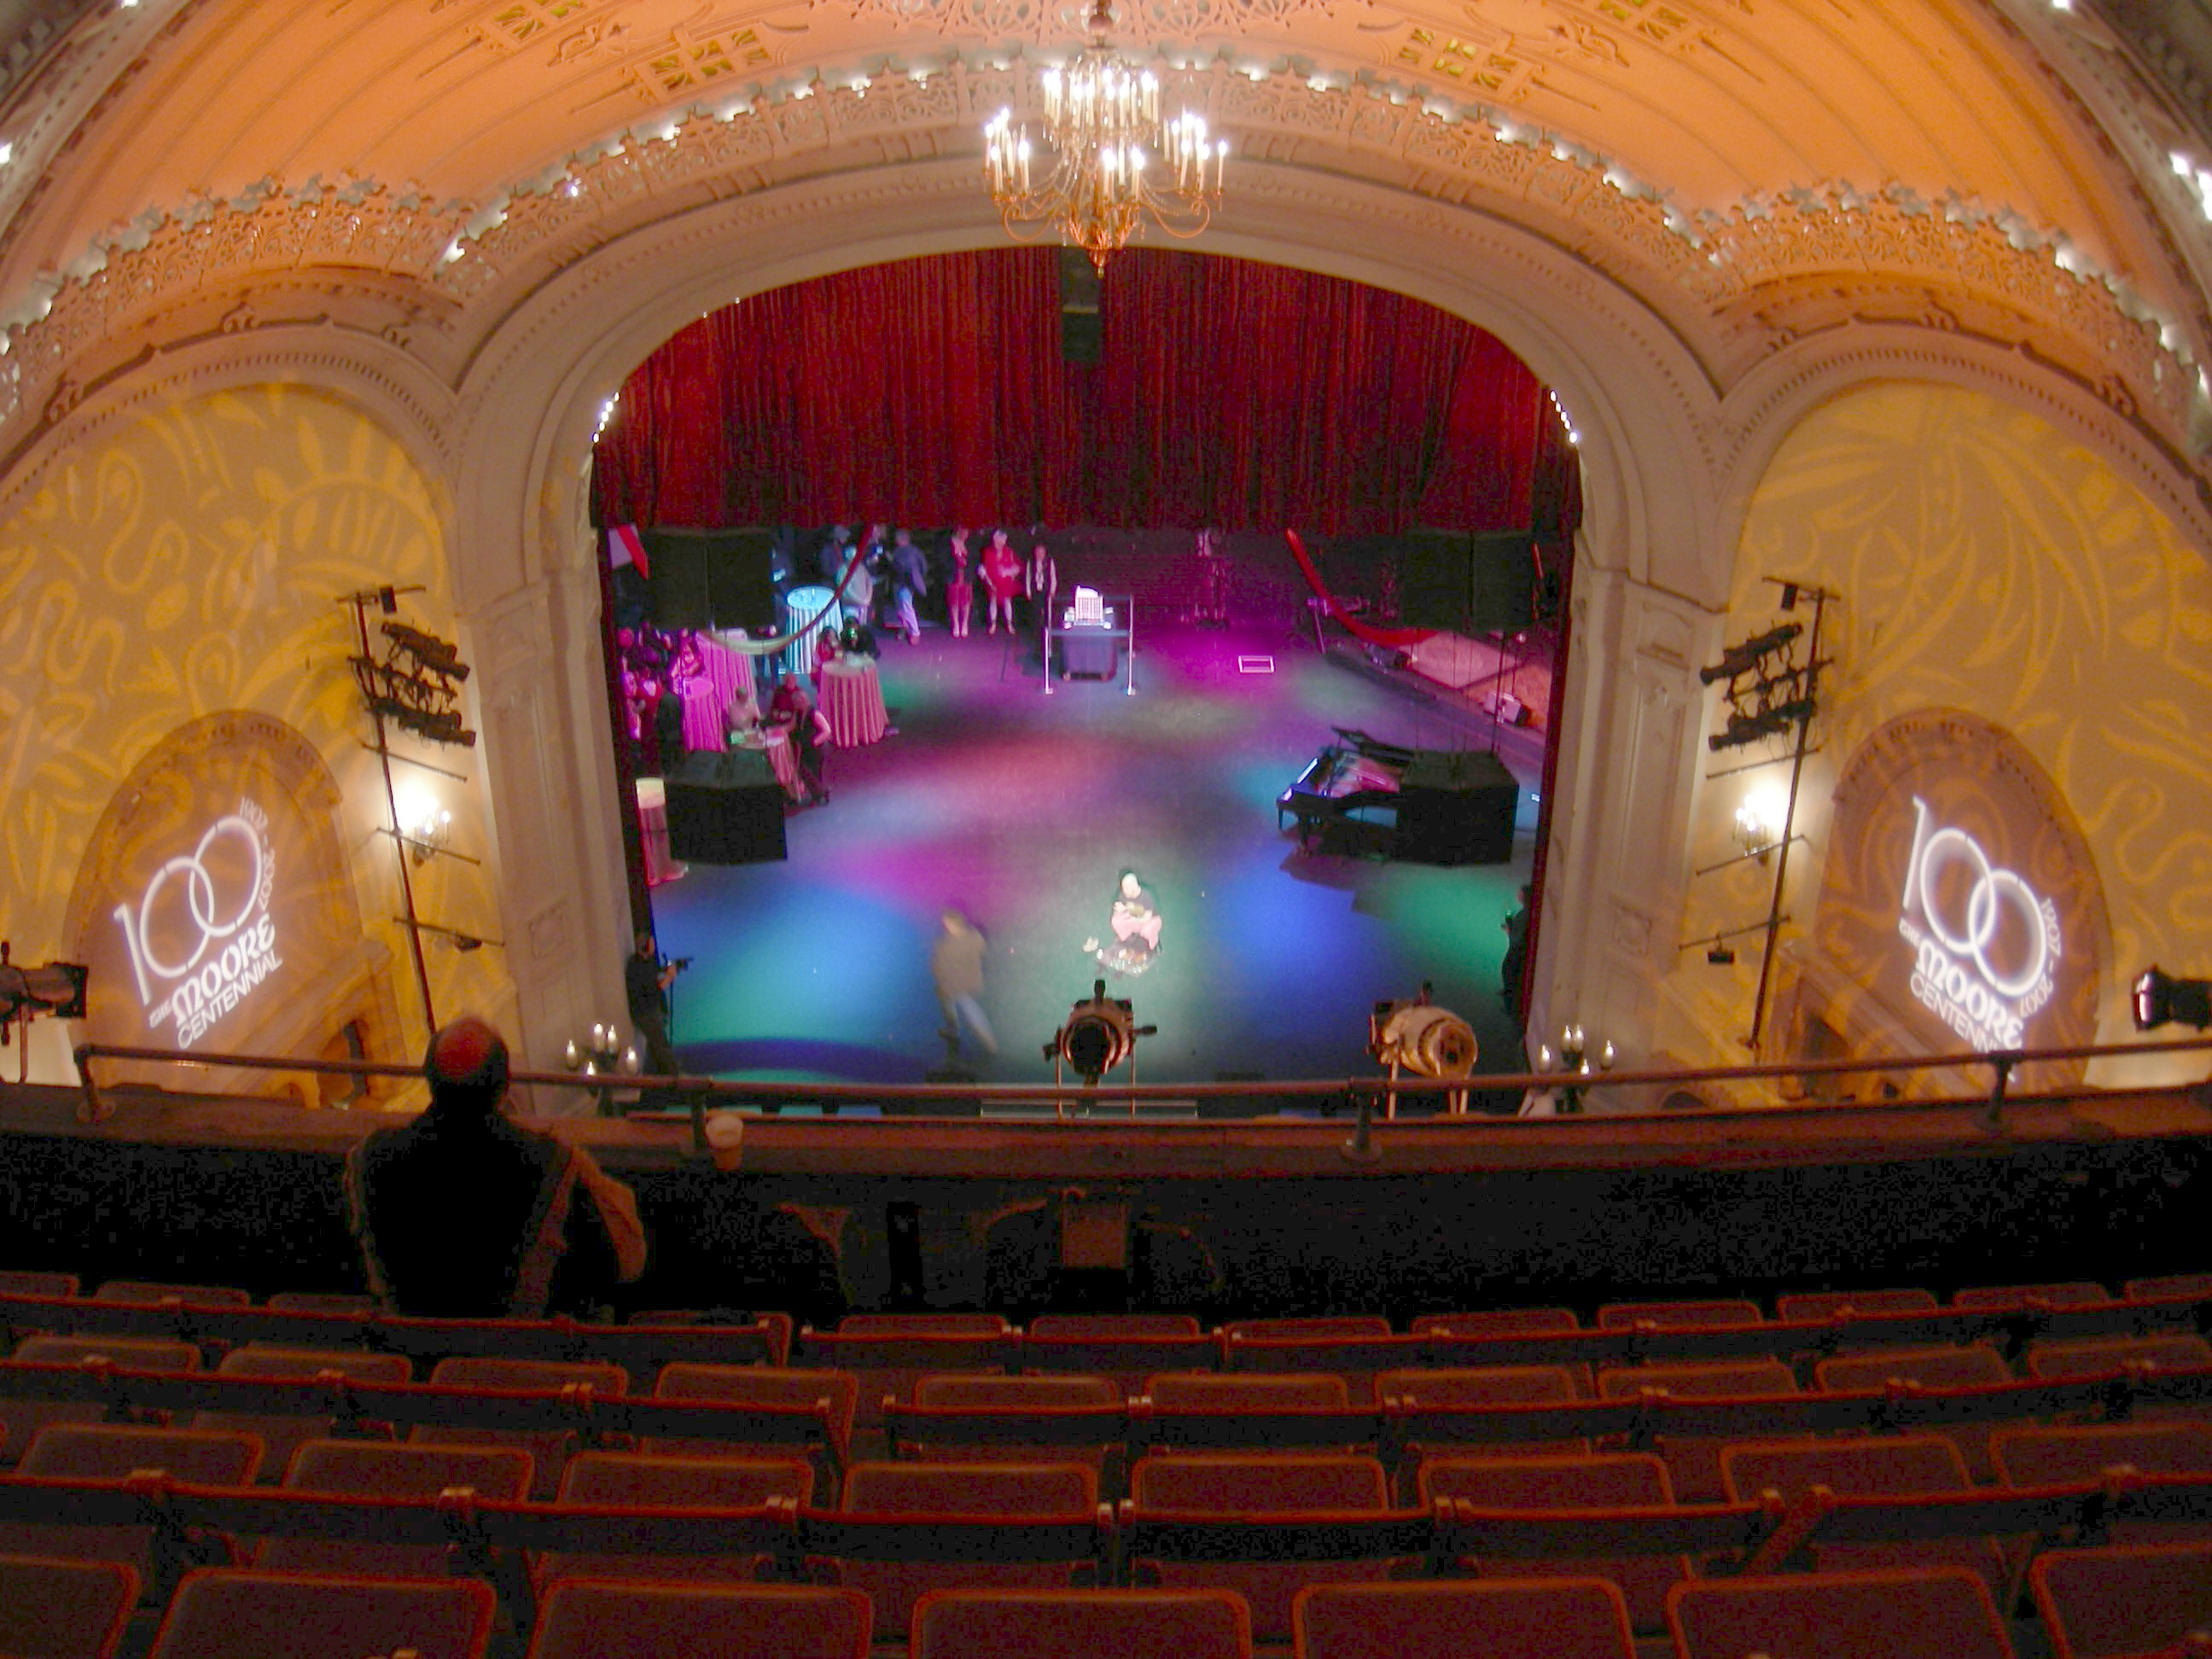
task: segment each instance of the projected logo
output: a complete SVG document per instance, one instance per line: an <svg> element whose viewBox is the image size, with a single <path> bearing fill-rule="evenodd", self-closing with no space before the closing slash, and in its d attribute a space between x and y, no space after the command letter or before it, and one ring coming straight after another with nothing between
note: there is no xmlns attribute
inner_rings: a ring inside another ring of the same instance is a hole
<svg viewBox="0 0 2212 1659"><path fill-rule="evenodd" d="M188 1049L282 965L269 907L276 873L266 813L251 801L241 800L237 811L217 819L207 828L191 853L172 857L150 878L137 906L118 903L112 914L123 932L149 1028L173 1027L176 1047Z"/></svg>
<svg viewBox="0 0 2212 1659"><path fill-rule="evenodd" d="M1981 846L1962 830L1934 824L1927 804L1914 795L1915 838L1905 876L1897 931L1915 948L1910 988L1914 997L1976 1050L2021 1048L2027 1023L2051 1000L2063 949L2057 908L2012 870L1995 866Z"/></svg>

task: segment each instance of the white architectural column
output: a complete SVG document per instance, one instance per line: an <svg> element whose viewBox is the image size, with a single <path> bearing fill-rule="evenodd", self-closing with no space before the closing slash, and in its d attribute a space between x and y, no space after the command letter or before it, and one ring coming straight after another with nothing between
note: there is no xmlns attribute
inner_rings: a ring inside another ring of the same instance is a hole
<svg viewBox="0 0 2212 1659"><path fill-rule="evenodd" d="M1571 1020L1616 1045L1626 1065L1649 1054L1656 1017L1656 986L1673 969L1687 864L1687 839L1707 699L1696 672L1718 629L1718 620L1686 600L1586 560L1576 568L1566 721L1561 734L1537 990L1529 1012L1531 1046Z"/></svg>

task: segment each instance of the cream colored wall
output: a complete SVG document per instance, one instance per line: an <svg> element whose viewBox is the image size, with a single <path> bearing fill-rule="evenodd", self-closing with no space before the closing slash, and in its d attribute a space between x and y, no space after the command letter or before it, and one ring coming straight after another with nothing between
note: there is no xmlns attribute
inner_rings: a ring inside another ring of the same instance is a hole
<svg viewBox="0 0 2212 1659"><path fill-rule="evenodd" d="M365 586L422 585L403 602L404 619L452 638L455 616L439 498L400 444L364 415L334 398L296 388L264 385L185 398L86 441L46 465L38 489L0 530L0 931L24 962L61 954L70 890L95 825L118 784L161 738L187 721L222 709L249 709L276 717L302 733L335 778L343 799L339 834L365 926L388 947L408 1054L417 1053L424 1026L404 930L388 921L401 908L379 767L362 744L371 732L346 659L356 648L352 611L338 597ZM499 937L493 870L438 858L416 872L417 915L483 937ZM431 985L441 1017L466 1008L511 1018L514 992L497 950L465 956L428 944ZM461 784L403 766L398 776L427 782L454 813L456 848L484 854L479 753L418 744L422 756L471 780ZM39 1053L51 1073L58 1044L46 1033Z"/></svg>
<svg viewBox="0 0 2212 1659"><path fill-rule="evenodd" d="M1779 445L1753 494L1740 547L1725 637L1733 642L1778 619L1771 574L1826 585L1842 596L1828 611L1827 672L1798 821L1808 842L1792 852L1784 938L1802 935L1816 902L1835 776L1866 737L1890 718L1922 708L1963 708L2012 732L2051 777L2082 828L2106 896L2112 952L2100 1002L2099 1042L2128 1039L2127 979L2154 959L2174 973L2212 974L2212 566L2111 464L2039 418L1983 393L1923 383L1871 385L1816 408ZM1742 1059L1759 965L1759 937L1744 936L1733 969L1709 965L1701 949L1684 952L1663 985L1661 1044L1682 1058L1721 1062ZM1701 785L1691 825L1692 866L1711 866L1740 851L1730 835L1735 808L1755 781L1787 781L1788 766L1710 781L1719 769L1784 749L1700 753ZM1772 872L1747 861L1692 882L1680 939L1698 939L1765 916ZM2091 1073L2106 1085L2205 1074L2205 1064L2147 1059ZM1716 691L1705 729L1717 725Z"/></svg>

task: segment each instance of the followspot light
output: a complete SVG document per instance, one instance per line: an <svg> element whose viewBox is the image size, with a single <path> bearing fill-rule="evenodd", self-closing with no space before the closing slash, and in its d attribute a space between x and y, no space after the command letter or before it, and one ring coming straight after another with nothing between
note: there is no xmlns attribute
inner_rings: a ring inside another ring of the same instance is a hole
<svg viewBox="0 0 2212 1659"><path fill-rule="evenodd" d="M2212 981L2174 979L2153 964L2136 979L2133 988L2133 1013L2137 1030L2146 1031L2170 1023L2187 1024L2200 1030L2212 1025Z"/></svg>

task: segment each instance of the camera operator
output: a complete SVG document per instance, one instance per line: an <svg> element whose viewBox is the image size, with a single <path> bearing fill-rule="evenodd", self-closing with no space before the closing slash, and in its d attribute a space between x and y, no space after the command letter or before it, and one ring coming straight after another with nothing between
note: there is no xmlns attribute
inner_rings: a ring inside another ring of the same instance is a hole
<svg viewBox="0 0 2212 1659"><path fill-rule="evenodd" d="M647 1073L658 1076L675 1076L681 1066L669 1036L668 988L681 970L689 964L688 958L665 962L658 953L654 936L648 931L635 934L635 951L625 968L626 993L632 1024L644 1049Z"/></svg>

